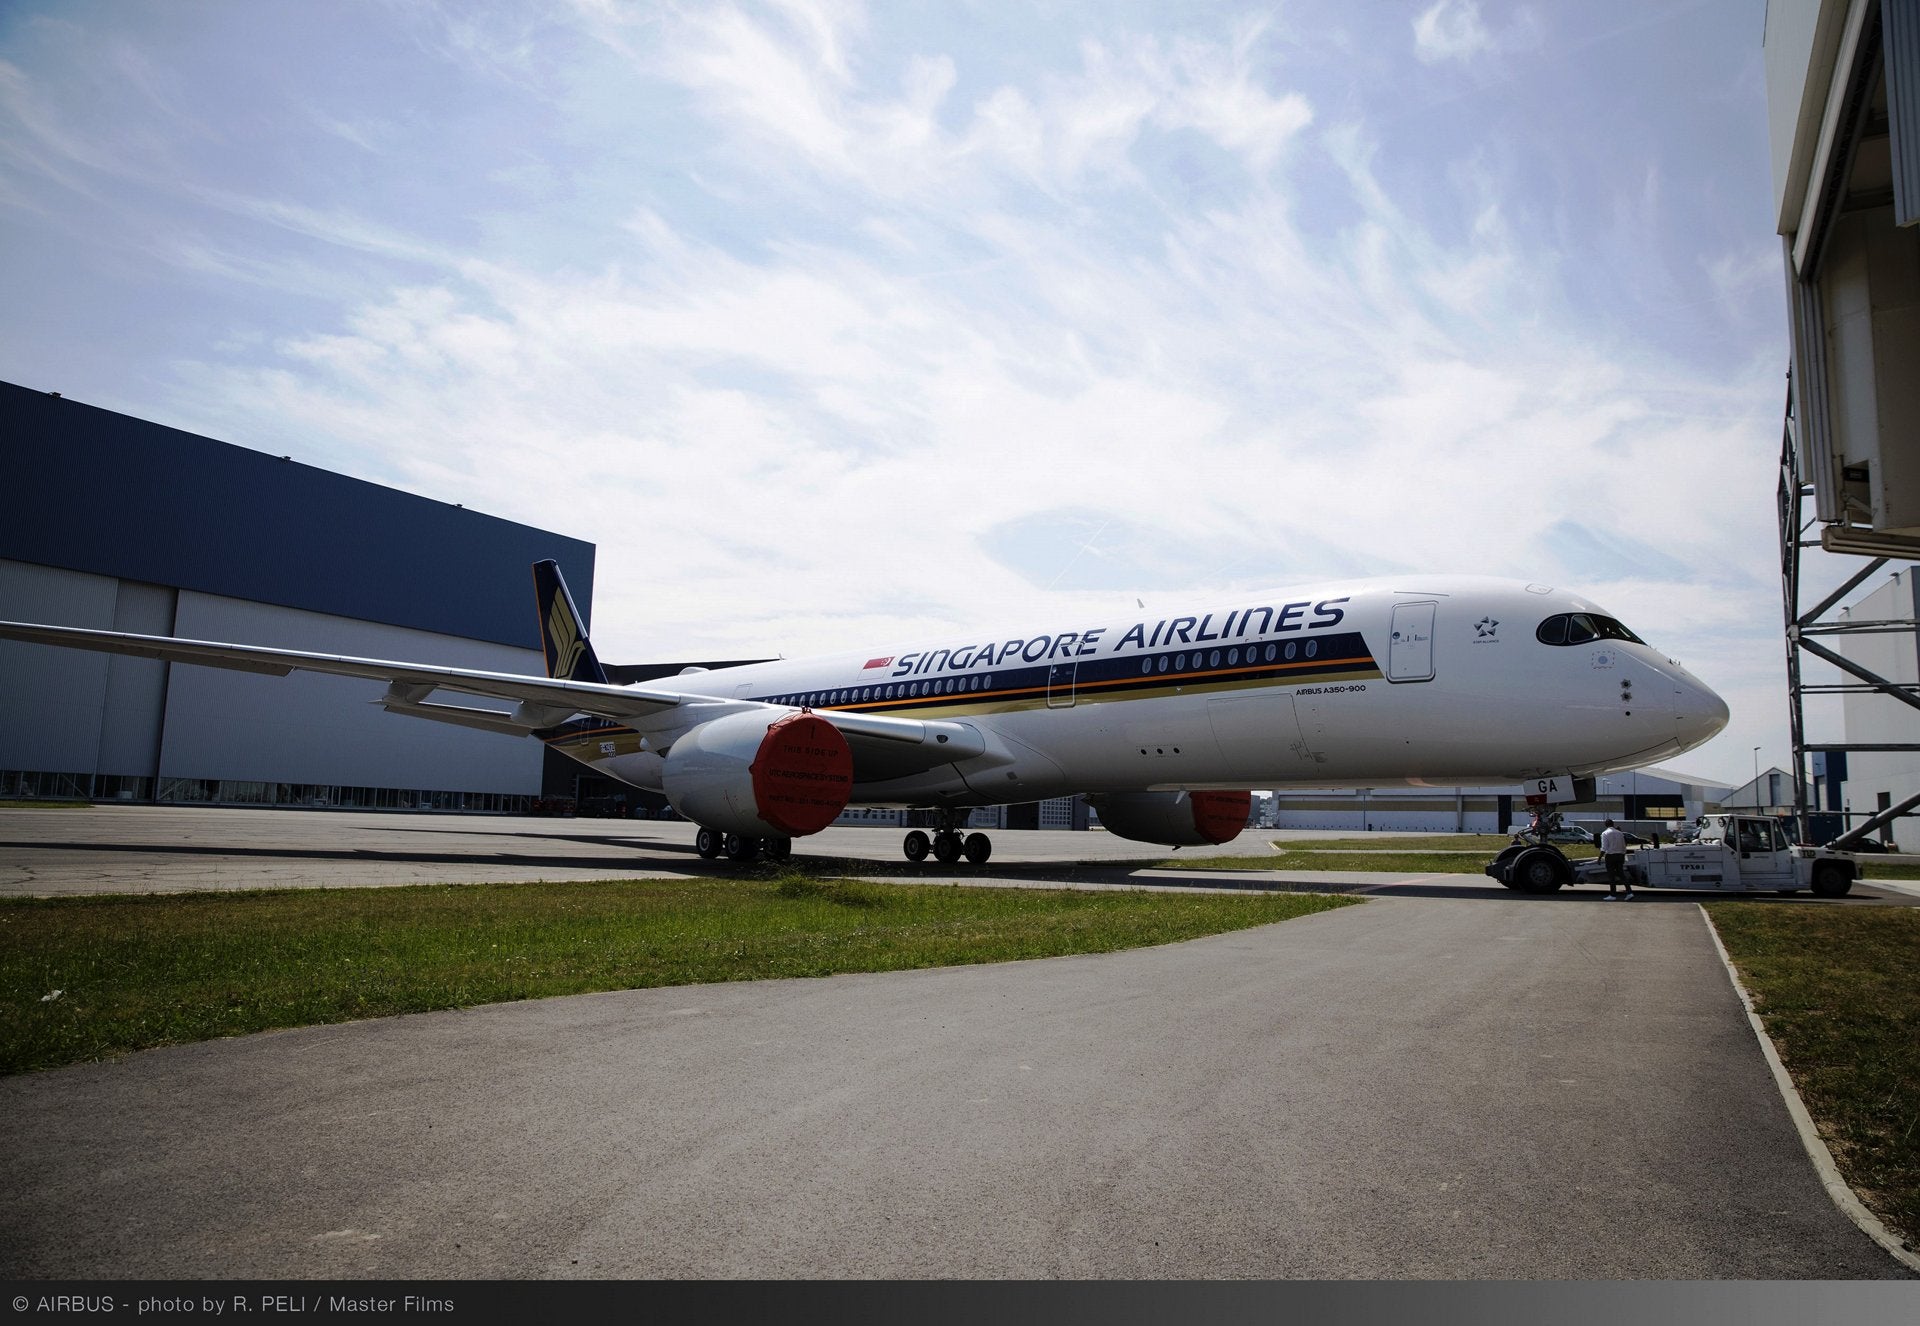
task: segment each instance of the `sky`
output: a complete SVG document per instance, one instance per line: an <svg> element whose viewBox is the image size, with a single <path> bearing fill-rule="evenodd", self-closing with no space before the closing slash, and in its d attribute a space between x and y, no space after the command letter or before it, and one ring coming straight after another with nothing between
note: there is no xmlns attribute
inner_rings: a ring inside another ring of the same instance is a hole
<svg viewBox="0 0 1920 1326"><path fill-rule="evenodd" d="M1775 506L1788 336L1766 140L1762 0L1629 0L1607 5L1297 0L1274 4L795 0L749 3L12 0L0 26L0 378L596 542L595 645L611 661L835 652L998 622L1098 615L1333 578L1418 571L1505 575L1583 591L1729 699L1730 728L1672 766L1729 785L1789 759Z"/></svg>

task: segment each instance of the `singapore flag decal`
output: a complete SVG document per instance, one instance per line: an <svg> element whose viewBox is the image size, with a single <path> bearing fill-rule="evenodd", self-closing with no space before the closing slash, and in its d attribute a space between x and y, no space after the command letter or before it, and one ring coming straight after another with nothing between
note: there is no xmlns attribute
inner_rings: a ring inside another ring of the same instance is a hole
<svg viewBox="0 0 1920 1326"><path fill-rule="evenodd" d="M889 666L893 663L893 655L869 660L864 666L863 671Z"/></svg>

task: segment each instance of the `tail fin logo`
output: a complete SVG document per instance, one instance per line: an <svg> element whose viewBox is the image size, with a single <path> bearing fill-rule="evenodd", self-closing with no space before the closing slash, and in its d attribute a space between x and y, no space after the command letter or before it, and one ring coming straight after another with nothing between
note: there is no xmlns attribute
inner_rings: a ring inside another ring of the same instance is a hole
<svg viewBox="0 0 1920 1326"><path fill-rule="evenodd" d="M563 679L571 677L585 649L585 643L571 614L567 609L564 597L556 594L551 603L547 624L553 648L554 660L550 675Z"/></svg>

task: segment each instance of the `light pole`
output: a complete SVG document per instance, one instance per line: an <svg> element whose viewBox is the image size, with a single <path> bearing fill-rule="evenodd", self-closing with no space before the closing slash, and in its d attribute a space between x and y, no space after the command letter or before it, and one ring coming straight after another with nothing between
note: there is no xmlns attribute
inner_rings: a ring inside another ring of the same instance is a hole
<svg viewBox="0 0 1920 1326"><path fill-rule="evenodd" d="M1756 813L1760 813L1762 807L1760 790L1758 782L1758 766L1757 759L1761 746L1754 746L1753 751L1754 781L1753 783Z"/></svg>

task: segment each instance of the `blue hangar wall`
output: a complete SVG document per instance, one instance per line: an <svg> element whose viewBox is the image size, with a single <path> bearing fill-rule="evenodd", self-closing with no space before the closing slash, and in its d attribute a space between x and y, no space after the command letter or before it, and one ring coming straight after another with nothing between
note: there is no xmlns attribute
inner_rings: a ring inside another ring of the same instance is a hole
<svg viewBox="0 0 1920 1326"><path fill-rule="evenodd" d="M590 610L595 552L592 544L2 382L0 386L0 618L513 671L542 671L530 566L542 558L558 559L583 612ZM0 642L0 795L90 795L133 799L507 809L539 791L542 757L539 743L383 713L380 683L300 674L283 678Z"/></svg>

